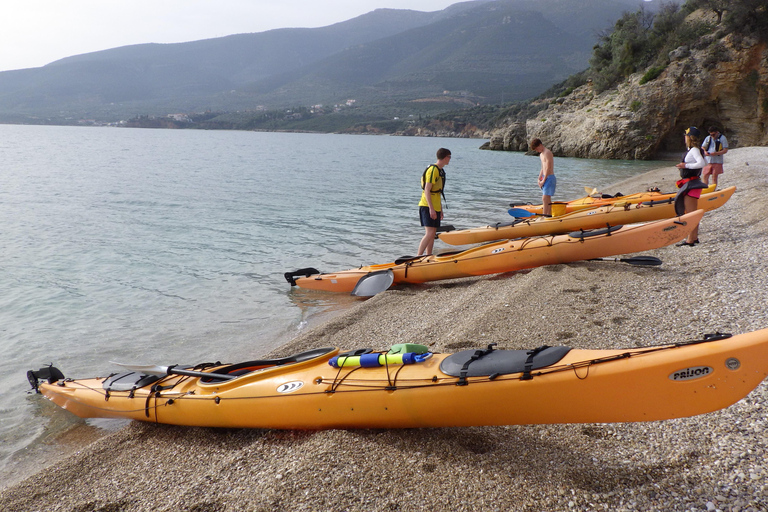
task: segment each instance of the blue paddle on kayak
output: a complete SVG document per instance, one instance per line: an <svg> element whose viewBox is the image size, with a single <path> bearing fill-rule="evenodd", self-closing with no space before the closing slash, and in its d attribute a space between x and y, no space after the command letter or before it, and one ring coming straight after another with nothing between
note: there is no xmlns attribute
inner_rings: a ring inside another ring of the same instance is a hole
<svg viewBox="0 0 768 512"><path fill-rule="evenodd" d="M523 218L532 217L536 215L537 214L533 213L521 208L512 208L508 210L509 215L510 215L517 218Z"/></svg>

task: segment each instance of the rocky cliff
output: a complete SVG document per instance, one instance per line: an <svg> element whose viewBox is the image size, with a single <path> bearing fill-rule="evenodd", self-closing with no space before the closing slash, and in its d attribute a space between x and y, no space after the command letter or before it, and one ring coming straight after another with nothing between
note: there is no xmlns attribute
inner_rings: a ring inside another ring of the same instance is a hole
<svg viewBox="0 0 768 512"><path fill-rule="evenodd" d="M635 74L617 88L596 94L590 84L575 89L570 95L556 100L534 118L524 123L511 123L484 135L492 140L485 147L496 150L525 151L528 140L538 136L556 155L590 158L635 159L652 159L663 153L684 150L683 129L692 125L705 129L710 125L720 125L731 146L768 146L768 49L766 43L737 34L730 34L719 39L713 35L700 41L694 48L680 47L670 54L671 62L658 77L641 85L642 73Z"/></svg>

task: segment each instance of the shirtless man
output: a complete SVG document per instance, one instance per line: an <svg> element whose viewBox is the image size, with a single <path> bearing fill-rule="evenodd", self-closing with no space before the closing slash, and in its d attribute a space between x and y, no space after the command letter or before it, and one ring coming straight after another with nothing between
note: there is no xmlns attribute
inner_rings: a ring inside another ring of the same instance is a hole
<svg viewBox="0 0 768 512"><path fill-rule="evenodd" d="M538 179L538 184L542 191L543 214L547 216L551 216L551 201L556 189L556 178L554 174L554 170L553 155L551 151L545 147L540 139L536 138L530 141L530 146L532 150L536 151L540 154L541 168Z"/></svg>

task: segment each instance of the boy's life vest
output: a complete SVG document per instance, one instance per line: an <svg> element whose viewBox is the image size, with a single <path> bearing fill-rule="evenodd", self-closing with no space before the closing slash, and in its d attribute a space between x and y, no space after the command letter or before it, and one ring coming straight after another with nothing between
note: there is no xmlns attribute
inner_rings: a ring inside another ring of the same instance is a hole
<svg viewBox="0 0 768 512"><path fill-rule="evenodd" d="M441 179L442 185L440 189L432 189L430 193L441 193L442 197L445 198L444 191L446 179L446 174L444 170L433 164L426 168L422 175L421 180L421 187L423 190L425 189L427 172L433 167L437 168Z"/></svg>
<svg viewBox="0 0 768 512"><path fill-rule="evenodd" d="M715 145L715 151L713 152L718 152L724 150L720 139L722 136L722 132L714 139ZM702 145L702 149L707 150L707 152L710 145L713 140L710 134L705 139Z"/></svg>

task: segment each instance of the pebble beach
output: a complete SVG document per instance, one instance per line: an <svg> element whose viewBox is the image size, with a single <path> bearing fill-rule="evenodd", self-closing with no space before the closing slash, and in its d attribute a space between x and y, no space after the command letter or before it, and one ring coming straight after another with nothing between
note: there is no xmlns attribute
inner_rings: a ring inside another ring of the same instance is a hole
<svg viewBox="0 0 768 512"><path fill-rule="evenodd" d="M554 425L387 430L284 431L189 428L133 422L44 467L41 471L0 491L0 510L33 512L144 511L457 511L622 510L631 511L768 511L768 381L764 381L749 396L729 408L696 417L648 423ZM735 185L738 190L727 204L703 217L699 232L700 244L692 247L669 247L644 253L662 259L662 266L635 266L615 261L591 261L543 267L521 272L399 287L386 291L301 334L270 356L282 356L313 348L331 346L385 350L397 343L422 343L437 352L453 352L497 343L497 348L530 349L546 344L589 349L616 349L700 339L707 332L744 333L768 327L768 215L764 212L768 190L768 148L735 148L727 153L720 188ZM671 165L604 188L603 193L631 193L655 186L664 191L674 190L677 170Z"/></svg>

